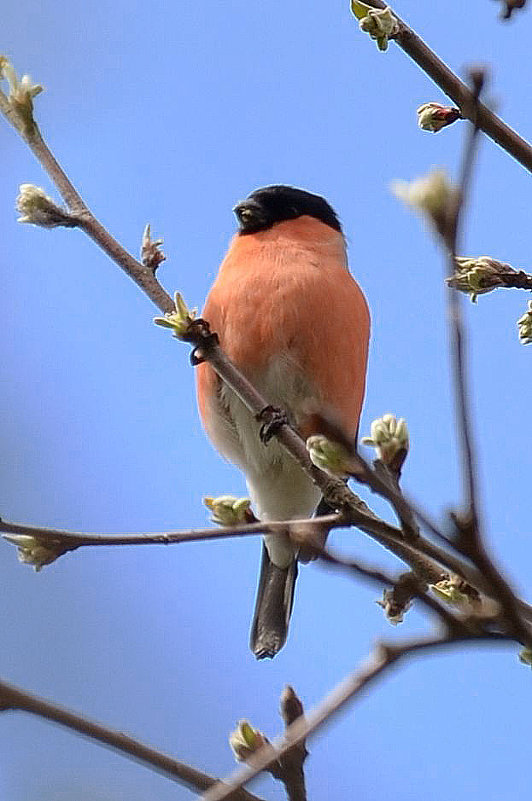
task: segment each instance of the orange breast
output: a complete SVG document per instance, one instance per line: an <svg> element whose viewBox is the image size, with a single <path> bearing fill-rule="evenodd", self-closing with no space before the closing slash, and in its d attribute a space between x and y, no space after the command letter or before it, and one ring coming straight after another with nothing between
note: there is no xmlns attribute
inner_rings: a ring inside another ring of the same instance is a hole
<svg viewBox="0 0 532 801"><path fill-rule="evenodd" d="M344 240L339 233L310 216L277 224L265 232L235 237L207 299L203 315L220 337L222 347L232 361L252 382L280 355L287 356L302 372L311 389L312 400L325 411L332 412L347 431L354 434L358 424L364 393L370 323L367 305L363 294L346 267ZM218 379L209 364L201 364L197 370L198 403L206 429L206 402L215 395Z"/></svg>

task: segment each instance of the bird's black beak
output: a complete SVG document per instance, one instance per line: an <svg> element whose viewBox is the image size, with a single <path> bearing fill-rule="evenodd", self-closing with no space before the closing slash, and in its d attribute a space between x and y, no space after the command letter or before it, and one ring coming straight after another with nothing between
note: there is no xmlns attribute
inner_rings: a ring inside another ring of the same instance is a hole
<svg viewBox="0 0 532 801"><path fill-rule="evenodd" d="M238 220L241 232L246 233L251 233L265 228L268 224L267 218L261 205L256 201L249 199L240 202L232 209Z"/></svg>

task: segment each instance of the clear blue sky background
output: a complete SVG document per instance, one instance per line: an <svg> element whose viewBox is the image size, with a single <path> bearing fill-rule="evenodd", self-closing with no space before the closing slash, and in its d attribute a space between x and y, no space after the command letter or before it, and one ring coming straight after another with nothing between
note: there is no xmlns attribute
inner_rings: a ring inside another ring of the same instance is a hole
<svg viewBox="0 0 532 801"><path fill-rule="evenodd" d="M349 239L351 267L367 294L373 319L369 380L361 431L387 410L407 417L413 443L403 483L434 514L441 517L461 496L447 353L441 254L419 220L389 195L389 180L422 174L435 164L456 173L465 126L458 124L435 136L416 129L416 106L443 96L394 44L385 55L358 31L345 0L307 3L295 0L176 3L115 0L81 4L20 0L3 8L0 48L47 90L35 103L44 135L97 216L135 254L146 222L164 239L168 259L159 276L170 292L179 287L190 303L201 306L235 226L231 206L252 189L271 182L293 183L325 195L338 211ZM17 563L14 549L0 545L2 595L0 676L139 737L217 776L233 769L226 735L243 716L272 736L279 730L278 694L289 681L310 708L367 654L377 636L402 637L432 625L414 611L400 629L391 630L375 602L376 590L312 566L302 568L289 643L274 662L256 663L246 646L260 550L257 539L211 544L88 550L71 554L37 574ZM54 193L40 167L7 125L1 126L0 257L2 272L1 514L4 518L95 532L162 530L205 525L202 494L244 493L243 478L213 452L198 422L188 350L150 322L155 310L137 288L78 231L50 231L17 225L13 205L19 183L32 182ZM530 789L530 713L532 674L518 662L516 647L429 656L402 667L311 742L307 772L310 799L355 798L387 799L514 798ZM521 593L530 585L530 349L519 345L515 320L526 310L526 294L502 291L465 304L470 335L473 393L484 513L488 540ZM0 716L0 800L16 801L178 801L191 793L136 764L41 721L6 713ZM472 0L459 6L402 0L396 8L455 71L476 60L493 65L492 95L503 117L526 137L531 135L529 8L505 26L496 19L500 3ZM482 143L463 251L530 267L530 175L488 140ZM400 569L380 548L352 531L333 538L366 559ZM253 785L266 798L284 797L268 777Z"/></svg>

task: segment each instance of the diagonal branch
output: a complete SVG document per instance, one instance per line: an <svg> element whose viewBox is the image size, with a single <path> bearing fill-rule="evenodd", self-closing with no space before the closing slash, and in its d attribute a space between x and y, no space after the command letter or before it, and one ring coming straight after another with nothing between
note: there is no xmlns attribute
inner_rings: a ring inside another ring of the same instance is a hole
<svg viewBox="0 0 532 801"><path fill-rule="evenodd" d="M121 732L106 727L10 684L0 681L0 711L24 711L44 719L50 720L111 748L141 763L174 780L193 791L204 791L218 784L217 780L146 745ZM239 789L231 798L235 801L261 801L256 796Z"/></svg>
<svg viewBox="0 0 532 801"><path fill-rule="evenodd" d="M201 801L223 801L231 797L232 793L254 778L276 760L281 759L291 748L302 742L319 729L350 702L360 696L364 691L398 662L417 653L430 651L455 644L471 642L507 642L508 638L503 635L487 634L456 637L446 634L408 641L398 645L378 644L366 665L358 669L345 679L325 697L321 703L306 715L304 719L297 720L287 728L284 736L272 744L268 744L254 755L253 765L238 769L230 776L208 791L201 797Z"/></svg>

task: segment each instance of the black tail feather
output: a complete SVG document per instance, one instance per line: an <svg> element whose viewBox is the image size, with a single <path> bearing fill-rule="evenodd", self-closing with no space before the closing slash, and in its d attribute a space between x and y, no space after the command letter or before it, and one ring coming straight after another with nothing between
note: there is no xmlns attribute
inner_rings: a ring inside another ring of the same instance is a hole
<svg viewBox="0 0 532 801"><path fill-rule="evenodd" d="M289 622L293 604L295 583L297 576L297 561L295 560L285 569L277 567L271 560L263 543L259 580L254 615L252 623L250 639L250 646L257 659L272 658L280 651L286 641Z"/></svg>

